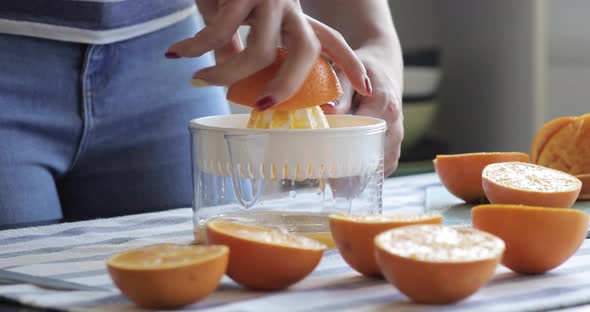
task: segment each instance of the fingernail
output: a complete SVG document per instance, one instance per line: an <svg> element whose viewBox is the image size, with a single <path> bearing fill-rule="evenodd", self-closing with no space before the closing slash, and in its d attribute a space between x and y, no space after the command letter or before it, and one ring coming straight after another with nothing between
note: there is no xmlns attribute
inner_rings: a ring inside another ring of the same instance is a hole
<svg viewBox="0 0 590 312"><path fill-rule="evenodd" d="M207 87L209 85L208 82L202 79L198 78L192 78L191 81L191 85L196 88L205 87Z"/></svg>
<svg viewBox="0 0 590 312"><path fill-rule="evenodd" d="M174 52L169 51L164 54L164 56L167 58L172 59L176 59L181 58L178 54Z"/></svg>
<svg viewBox="0 0 590 312"><path fill-rule="evenodd" d="M256 108L259 110L265 110L269 108L275 104L275 101L272 96L267 96L261 99L256 102Z"/></svg>
<svg viewBox="0 0 590 312"><path fill-rule="evenodd" d="M365 82L366 90L369 95L372 95L373 93L373 92L372 88L371 83L368 77L365 77Z"/></svg>
<svg viewBox="0 0 590 312"><path fill-rule="evenodd" d="M334 109L337 104L337 101L331 101L333 102L328 102L320 106L323 109Z"/></svg>

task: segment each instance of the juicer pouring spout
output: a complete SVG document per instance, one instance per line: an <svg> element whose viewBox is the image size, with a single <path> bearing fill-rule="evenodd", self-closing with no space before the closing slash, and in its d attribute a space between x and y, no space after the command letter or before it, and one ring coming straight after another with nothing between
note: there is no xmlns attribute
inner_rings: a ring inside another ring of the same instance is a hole
<svg viewBox="0 0 590 312"><path fill-rule="evenodd" d="M264 180L259 178L257 179L240 179L233 172L232 179L233 185L237 200L239 201L243 208L248 209L254 206L259 202L263 192L264 186Z"/></svg>
<svg viewBox="0 0 590 312"><path fill-rule="evenodd" d="M268 135L264 134L241 134L231 135L225 134L225 138L228 148L229 157L231 165L231 175L234 192L238 201L244 209L248 209L258 204L263 194L265 185L264 181L265 177L262 173L264 165L265 153L268 143Z"/></svg>

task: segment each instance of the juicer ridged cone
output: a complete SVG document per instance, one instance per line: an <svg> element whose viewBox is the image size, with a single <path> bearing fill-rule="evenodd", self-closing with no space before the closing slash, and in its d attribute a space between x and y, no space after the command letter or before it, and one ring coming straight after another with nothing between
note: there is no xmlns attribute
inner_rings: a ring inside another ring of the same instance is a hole
<svg viewBox="0 0 590 312"><path fill-rule="evenodd" d="M234 176L253 179L292 179L296 180L358 176L362 176L376 172L383 161L383 151L385 122L377 118L347 115L327 115L331 128L325 129L249 129L245 127L249 115L227 115L201 118L191 122L191 130L193 134L193 159L201 171L218 176Z"/></svg>

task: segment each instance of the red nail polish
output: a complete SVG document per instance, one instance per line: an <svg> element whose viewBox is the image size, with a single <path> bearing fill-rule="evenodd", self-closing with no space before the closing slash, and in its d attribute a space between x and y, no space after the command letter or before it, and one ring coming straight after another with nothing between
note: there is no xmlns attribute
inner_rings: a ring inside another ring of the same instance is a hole
<svg viewBox="0 0 590 312"><path fill-rule="evenodd" d="M175 59L182 58L179 55L174 52L170 52L170 51L165 53L165 57L171 59Z"/></svg>
<svg viewBox="0 0 590 312"><path fill-rule="evenodd" d="M328 102L324 104L323 103L320 107L323 109L334 109L336 105L336 101L332 102Z"/></svg>
<svg viewBox="0 0 590 312"><path fill-rule="evenodd" d="M267 96L261 99L256 102L256 108L259 110L265 110L269 108L275 104L275 100L270 96Z"/></svg>
<svg viewBox="0 0 590 312"><path fill-rule="evenodd" d="M371 83L368 77L365 77L365 82L366 90L369 95L372 95L373 93L373 92L372 88Z"/></svg>

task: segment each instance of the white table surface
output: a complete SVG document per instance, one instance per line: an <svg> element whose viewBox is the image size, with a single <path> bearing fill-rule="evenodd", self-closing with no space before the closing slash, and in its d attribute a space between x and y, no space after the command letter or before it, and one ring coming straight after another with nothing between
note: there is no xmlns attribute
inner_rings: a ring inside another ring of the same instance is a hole
<svg viewBox="0 0 590 312"><path fill-rule="evenodd" d="M365 278L348 267L336 251L327 252L320 264L310 276L286 291L276 292L255 292L242 289L225 276L219 289L200 303L184 308L188 311L435 311L536 311L578 306L571 311L579 311L580 305L590 303L590 243L586 242L575 256L558 268L543 275L528 276L516 275L500 265L491 282L471 297L457 304L440 306L415 305L384 280ZM188 243L193 239L191 209L185 208L163 212L4 231L0 231L0 268L36 275L57 278L84 284L103 287L105 291L55 291L22 284L0 284L0 297L28 305L67 311L134 311L139 310L114 287L106 271L105 260L114 253L133 248L161 242ZM384 213L425 212L425 190L440 184L434 173L413 176L388 179L384 186Z"/></svg>

